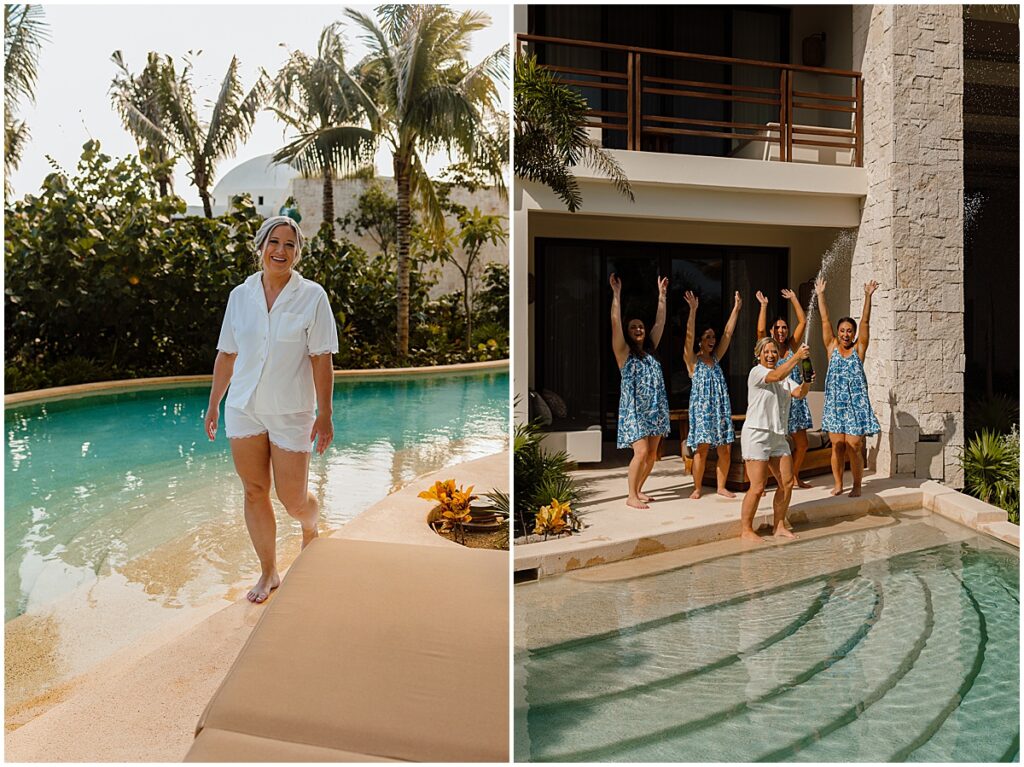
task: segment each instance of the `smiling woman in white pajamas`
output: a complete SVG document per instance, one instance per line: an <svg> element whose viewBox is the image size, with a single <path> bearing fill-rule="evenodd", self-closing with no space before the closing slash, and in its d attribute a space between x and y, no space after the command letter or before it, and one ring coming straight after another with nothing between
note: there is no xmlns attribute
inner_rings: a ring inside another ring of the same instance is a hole
<svg viewBox="0 0 1024 767"><path fill-rule="evenodd" d="M245 522L261 565L261 576L246 598L260 604L281 581L276 566L276 523L270 495L272 469L274 488L287 513L301 523L304 549L317 535L319 508L316 498L308 489L308 471L313 442L321 455L333 439L332 408L333 380L332 353L339 351L335 319L324 288L293 271L301 256L303 238L296 223L286 215L267 218L257 233L254 243L262 269L231 291L219 339L205 428L210 441L216 437L220 403L226 391L225 428L237 472L243 485Z"/></svg>

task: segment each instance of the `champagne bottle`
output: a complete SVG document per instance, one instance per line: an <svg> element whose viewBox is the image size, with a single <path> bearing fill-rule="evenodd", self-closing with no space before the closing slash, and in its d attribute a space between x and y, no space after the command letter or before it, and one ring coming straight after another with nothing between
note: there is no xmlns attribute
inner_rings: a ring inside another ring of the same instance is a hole
<svg viewBox="0 0 1024 767"><path fill-rule="evenodd" d="M814 368L809 357L801 360L801 374L805 383L809 383L814 375Z"/></svg>

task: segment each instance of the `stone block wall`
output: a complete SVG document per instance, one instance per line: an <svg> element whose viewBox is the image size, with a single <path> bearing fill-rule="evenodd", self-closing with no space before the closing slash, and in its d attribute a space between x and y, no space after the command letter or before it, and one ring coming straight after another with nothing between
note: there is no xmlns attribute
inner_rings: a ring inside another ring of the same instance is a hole
<svg viewBox="0 0 1024 767"><path fill-rule="evenodd" d="M964 484L957 454L963 445L964 340L963 239L963 29L960 5L853 6L854 67L864 74L865 106L865 166L869 187L853 257L850 277L851 315L859 319L864 282L876 278L882 285L875 294L871 322L871 344L866 362L871 399L883 433L869 442L869 462L881 476L906 475L931 476L957 488ZM942 444L940 461L931 449L919 450L918 444L933 444L936 439Z"/></svg>
<svg viewBox="0 0 1024 767"><path fill-rule="evenodd" d="M322 221L323 180L297 177L290 182L289 194L295 198L302 217L300 225L304 235L311 238L318 230ZM505 217L504 226L508 229L508 201L502 199L494 188L481 189L471 193L458 187L450 194L453 200L471 209L476 206L486 215L499 215ZM358 199L370 182L356 179L334 181L335 216L340 219L356 208ZM507 265L509 261L509 245L497 246L488 244L482 249L474 275L478 278L476 284L479 288L479 278L486 264L494 262ZM440 280L431 293L435 296L463 289L462 277L455 267L449 264L440 268ZM358 236L353 232L343 232L336 227L337 232L371 253L376 251L376 246L368 236ZM379 178L378 180L390 194L395 195L395 183L393 178ZM457 228L457 223L453 217L448 217L447 226Z"/></svg>

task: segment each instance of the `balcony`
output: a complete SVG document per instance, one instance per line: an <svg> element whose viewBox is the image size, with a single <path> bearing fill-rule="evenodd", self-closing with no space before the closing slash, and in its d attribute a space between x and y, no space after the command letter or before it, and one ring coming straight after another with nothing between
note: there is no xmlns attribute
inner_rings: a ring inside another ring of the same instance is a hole
<svg viewBox="0 0 1024 767"><path fill-rule="evenodd" d="M520 33L517 38L519 52L535 52L541 64L554 73L562 83L579 91L590 104L588 130L605 148L677 154L694 154L800 164L863 167L863 79L860 72L645 48Z"/></svg>

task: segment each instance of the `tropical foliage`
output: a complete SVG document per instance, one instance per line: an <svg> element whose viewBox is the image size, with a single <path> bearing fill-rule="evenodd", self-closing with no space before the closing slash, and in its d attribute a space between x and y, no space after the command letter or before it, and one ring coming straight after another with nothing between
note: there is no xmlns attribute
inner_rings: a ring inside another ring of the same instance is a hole
<svg viewBox="0 0 1024 767"><path fill-rule="evenodd" d="M185 202L176 196L159 197L155 178L161 169L150 170L135 158L115 159L103 154L97 142L87 142L75 175L50 174L37 195L29 195L5 209L6 388L8 392L95 380L208 372L215 356L215 343L229 292L255 269L251 240L262 220L248 197L238 198L228 213L217 218L183 217ZM398 363L394 348L395 325L393 260L379 253L370 254L344 239L336 239L328 225L306 243L300 271L327 289L344 343L333 364L342 368L389 367ZM507 354L507 330L499 343L465 352L459 293L430 298L434 281L415 264L410 292L414 328L408 360L425 365L504 358ZM495 306L479 313L479 323L493 322ZM506 276L493 276L494 285L507 284Z"/></svg>
<svg viewBox="0 0 1024 767"><path fill-rule="evenodd" d="M552 498L550 505L541 507L536 514L533 533L537 535L543 535L545 539L550 535L558 535L565 533L580 530L580 523L575 516L569 504L560 503L557 498Z"/></svg>
<svg viewBox="0 0 1024 767"><path fill-rule="evenodd" d="M298 133L298 137L275 154L274 161L290 163L308 175L317 175L323 179L322 221L334 222L333 180L338 171L350 172L372 162L376 139L375 134L358 124L361 114L356 97L345 74L344 46L339 30L340 25L336 23L324 28L320 34L316 58L295 50L274 80L271 94L272 110L285 125Z"/></svg>
<svg viewBox="0 0 1024 767"><path fill-rule="evenodd" d="M1018 430L1014 426L1008 434L997 434L985 429L972 438L962 452L961 460L964 471L966 492L987 503L991 503L1007 511L1009 520L1019 525L1020 487L1020 443Z"/></svg>
<svg viewBox="0 0 1024 767"><path fill-rule="evenodd" d="M233 153L239 142L248 138L257 115L264 103L269 86L268 76L262 72L251 89L246 92L241 83L238 57L232 57L207 120L200 118L196 105L196 93L192 81L193 61L187 56L179 74L171 57L149 56L146 69L137 77L130 74L119 51L114 53L114 60L121 70L112 83L111 94L127 128L145 148L172 147L189 165L189 177L199 193L207 219L213 217L210 191L218 163Z"/></svg>
<svg viewBox="0 0 1024 767"><path fill-rule="evenodd" d="M517 177L546 185L564 202L570 212L576 212L582 205L582 198L573 169L585 161L610 179L617 190L632 202L634 198L629 182L616 160L588 135L585 127L588 104L581 94L558 82L552 72L540 66L534 56L517 56L515 64L514 95L514 170Z"/></svg>
<svg viewBox="0 0 1024 767"><path fill-rule="evenodd" d="M431 489L419 493L417 497L436 502L436 519L441 522L440 532L456 531L464 544L465 540L465 530L464 525L472 521L471 503L479 497L472 494L473 486L464 489L462 486L456 486L454 478L443 481L436 481Z"/></svg>
<svg viewBox="0 0 1024 767"><path fill-rule="evenodd" d="M31 133L23 120L17 119L17 113L22 100L33 102L38 72L38 61L42 46L49 38L42 7L38 5L4 4L4 35L5 43L4 66L4 122L5 132L4 155L5 195L9 196L12 192L8 178L18 167L22 153Z"/></svg>
<svg viewBox="0 0 1024 767"><path fill-rule="evenodd" d="M496 83L504 80L508 56L507 44L471 68L467 60L472 34L489 26L490 18L480 11L456 12L446 5L379 5L376 21L358 10L345 10L369 52L348 78L375 136L391 150L397 189L397 354L400 359L408 355L410 319L410 260L413 198L419 202L424 229L440 240L444 234L444 218L433 182L425 172L424 157L441 149L460 156L487 171L496 187L504 194L502 171L504 157L489 138L487 115L499 103Z"/></svg>
<svg viewBox="0 0 1024 767"><path fill-rule="evenodd" d="M516 424L513 448L514 474L514 523L516 536L523 536L538 530L538 515L541 515L540 529L552 532L551 525L566 521L565 510L581 499L581 489L570 473L573 466L566 453L545 451L541 446L542 431L537 423ZM578 529L578 519L575 523L568 521L569 529ZM565 531L564 523L558 531ZM556 514L553 509L563 509ZM549 509L542 513L543 508Z"/></svg>

